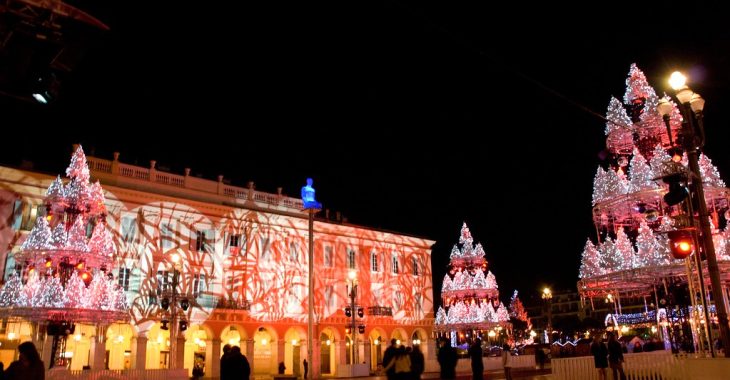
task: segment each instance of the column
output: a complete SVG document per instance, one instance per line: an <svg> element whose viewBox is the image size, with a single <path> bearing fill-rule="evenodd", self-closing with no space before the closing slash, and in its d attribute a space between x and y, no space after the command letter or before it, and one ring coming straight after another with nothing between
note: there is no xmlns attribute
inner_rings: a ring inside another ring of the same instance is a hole
<svg viewBox="0 0 730 380"><path fill-rule="evenodd" d="M339 340L333 344L335 344L335 356L336 354L335 362L339 365L347 365L348 350L348 346L344 340Z"/></svg>
<svg viewBox="0 0 730 380"><path fill-rule="evenodd" d="M175 369L184 369L184 363L185 343L186 343L184 335L182 334L178 336L175 347L176 352L175 355Z"/></svg>
<svg viewBox="0 0 730 380"><path fill-rule="evenodd" d="M52 360L51 355L53 341L54 337L46 334L45 338L42 342L41 350L41 358L46 367L50 366ZM59 353L56 353L56 357L58 357Z"/></svg>
<svg viewBox="0 0 730 380"><path fill-rule="evenodd" d="M91 369L97 370L101 370L106 369L105 362L106 358L105 337L103 333L104 328L97 328L97 336L92 337L91 341L90 354L89 364L91 367Z"/></svg>
<svg viewBox="0 0 730 380"><path fill-rule="evenodd" d="M131 369L146 369L146 359L147 351L146 353L148 339L146 333L139 333L138 336L131 338Z"/></svg>
<svg viewBox="0 0 730 380"><path fill-rule="evenodd" d="M371 349L371 345L370 340L366 338L363 342L363 348L362 352L364 353L364 362L367 364L368 368L372 368L371 362L372 360Z"/></svg>
<svg viewBox="0 0 730 380"><path fill-rule="evenodd" d="M209 378L220 378L220 364L221 340L216 338L211 340L206 340L206 348L205 371L205 376Z"/></svg>
<svg viewBox="0 0 730 380"><path fill-rule="evenodd" d="M285 362L285 345L286 341L283 339L279 339L277 342L277 362L276 373L278 373L278 363L283 362ZM291 370L292 369L287 366L287 369Z"/></svg>
<svg viewBox="0 0 730 380"><path fill-rule="evenodd" d="M255 363L254 358L254 340L252 339L247 339L246 342L246 355L250 365L251 371L251 375L253 375L254 371L254 367Z"/></svg>

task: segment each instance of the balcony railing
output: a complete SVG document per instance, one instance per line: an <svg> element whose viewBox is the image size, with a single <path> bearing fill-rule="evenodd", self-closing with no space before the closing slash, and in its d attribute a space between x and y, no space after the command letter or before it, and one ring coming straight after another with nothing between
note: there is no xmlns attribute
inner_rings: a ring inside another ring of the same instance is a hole
<svg viewBox="0 0 730 380"><path fill-rule="evenodd" d="M369 317L370 316L388 316L392 317L393 316L392 309L391 307L375 306L371 306L367 308Z"/></svg>
<svg viewBox="0 0 730 380"><path fill-rule="evenodd" d="M283 195L257 191L252 188L239 187L226 184L222 182L222 176L218 181L208 180L190 176L188 169L185 176L157 170L153 166L149 168L141 167L103 159L87 156L87 161L90 169L94 175L104 177L115 176L180 188L208 193L230 198L234 200L251 200L259 204L281 207L291 210L302 211L304 207L301 199L289 197Z"/></svg>

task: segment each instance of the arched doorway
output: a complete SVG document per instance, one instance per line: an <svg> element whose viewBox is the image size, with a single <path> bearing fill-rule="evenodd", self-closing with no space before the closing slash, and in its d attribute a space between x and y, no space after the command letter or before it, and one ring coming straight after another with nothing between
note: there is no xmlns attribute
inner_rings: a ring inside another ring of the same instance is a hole
<svg viewBox="0 0 730 380"><path fill-rule="evenodd" d="M331 336L323 332L320 336L320 373L323 375L328 374L333 374L333 363L335 355L334 354L334 346L333 341Z"/></svg>
<svg viewBox="0 0 730 380"><path fill-rule="evenodd" d="M253 362L254 374L270 374L275 373L275 367L273 362L276 357L275 336L266 328L260 326L254 334L254 347Z"/></svg>
<svg viewBox="0 0 730 380"><path fill-rule="evenodd" d="M285 351L284 358L286 369L286 374L292 374L298 377L303 375L303 367L302 360L304 356L303 351L304 347L301 342L307 334L299 328L289 328L285 334L285 345L284 343Z"/></svg>
<svg viewBox="0 0 730 380"><path fill-rule="evenodd" d="M106 332L106 340L105 344L107 369L131 369L131 338L135 335L131 326L132 325L115 323L110 325Z"/></svg>
<svg viewBox="0 0 730 380"><path fill-rule="evenodd" d="M192 375L192 370L196 367L201 368L205 374L206 372L206 360L207 340L210 339L208 333L205 328L199 325L193 325L185 331L184 368L188 370L188 375Z"/></svg>
<svg viewBox="0 0 730 380"><path fill-rule="evenodd" d="M383 353L385 349L389 344L385 331L379 328L374 328L370 333L368 337L371 345L371 359L370 357L371 369L372 371L376 371L382 368L382 363Z"/></svg>

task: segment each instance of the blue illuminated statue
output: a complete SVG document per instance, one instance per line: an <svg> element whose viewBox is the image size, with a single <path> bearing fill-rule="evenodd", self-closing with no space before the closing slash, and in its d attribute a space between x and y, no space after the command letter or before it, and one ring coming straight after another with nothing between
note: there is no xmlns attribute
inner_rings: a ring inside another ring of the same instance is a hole
<svg viewBox="0 0 730 380"><path fill-rule="evenodd" d="M307 178L307 184L301 188L301 196L304 203L304 209L320 209L322 208L321 204L315 200L315 190L312 186L313 181L312 178Z"/></svg>

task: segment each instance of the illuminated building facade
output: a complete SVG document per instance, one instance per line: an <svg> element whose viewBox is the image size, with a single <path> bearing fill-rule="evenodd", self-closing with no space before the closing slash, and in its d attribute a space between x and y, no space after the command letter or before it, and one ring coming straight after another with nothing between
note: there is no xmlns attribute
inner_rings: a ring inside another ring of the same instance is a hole
<svg viewBox="0 0 730 380"><path fill-rule="evenodd" d="M433 299L430 249L434 241L323 219L314 222L314 337L307 337L308 294L307 283L308 218L300 199L255 190L252 183L246 188L227 185L221 175L216 182L191 176L188 168L183 176L157 170L153 160L149 168L122 164L116 152L113 160L87 157L93 180L100 180L106 197L107 221L117 248L117 266L110 271L127 292L132 320L129 324L113 324L101 330L79 324L65 349L73 370L89 365L102 370L88 354L101 335L107 353L104 365L111 369L187 368L202 367L206 377L219 377L219 358L225 344L239 345L251 364L253 375L272 375L283 362L288 374L303 374L302 361L307 357L307 344L313 344L313 358L306 358L315 378L328 375L338 377L375 371L391 338L408 345L420 340L429 368L436 368L433 335ZM54 176L0 166L0 247L0 272L4 281L19 264L13 258L38 216L45 215L42 199ZM171 258L176 253L181 259L175 299L185 299L191 304L187 310L177 306L177 322L186 321L188 327L173 342L161 321L168 318L170 309L162 310L161 301L171 289L174 271ZM0 361L10 363L20 342L34 339L31 323L5 319L0 330ZM355 270L358 282L357 307L362 308L364 332L357 337L358 349L354 351L350 345L352 331L345 331L351 320L343 311L351 302L348 291L348 272Z"/></svg>

